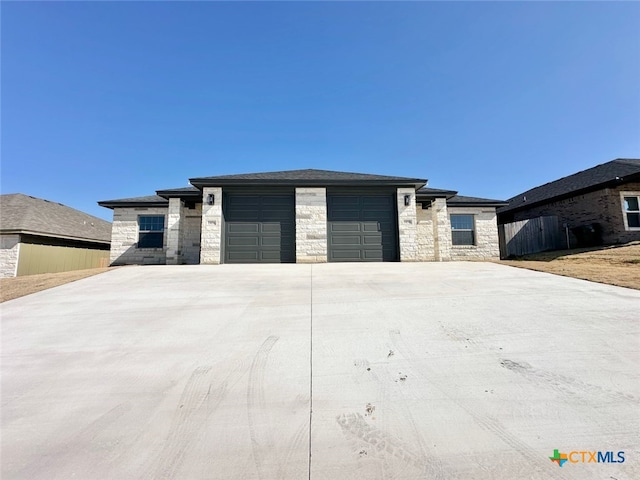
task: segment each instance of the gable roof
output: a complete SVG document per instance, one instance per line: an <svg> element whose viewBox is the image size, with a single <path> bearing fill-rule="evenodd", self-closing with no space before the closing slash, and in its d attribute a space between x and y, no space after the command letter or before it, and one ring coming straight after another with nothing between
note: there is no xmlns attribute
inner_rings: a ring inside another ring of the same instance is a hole
<svg viewBox="0 0 640 480"><path fill-rule="evenodd" d="M150 195L148 196L134 197L128 198L98 201L98 205L108 208L123 207L134 207L138 206L145 207L164 207L168 206L169 201L165 198L158 195Z"/></svg>
<svg viewBox="0 0 640 480"><path fill-rule="evenodd" d="M616 159L609 162L593 167L534 188L508 199L508 206L498 210L499 213L511 212L528 208L532 206L612 186L627 182L640 180L640 159Z"/></svg>
<svg viewBox="0 0 640 480"><path fill-rule="evenodd" d="M327 186L342 185L346 186L385 185L409 185L418 188L425 184L428 180L403 177L357 173L312 169L280 171L193 178L189 180L195 187L210 186L235 186L258 185L315 186Z"/></svg>
<svg viewBox="0 0 640 480"><path fill-rule="evenodd" d="M111 223L59 203L18 193L0 195L0 233L22 233L97 242L109 244L111 240Z"/></svg>

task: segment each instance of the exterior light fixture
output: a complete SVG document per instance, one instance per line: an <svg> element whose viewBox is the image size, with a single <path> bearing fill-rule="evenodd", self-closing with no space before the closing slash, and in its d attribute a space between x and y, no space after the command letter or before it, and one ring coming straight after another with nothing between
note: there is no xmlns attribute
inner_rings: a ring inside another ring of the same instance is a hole
<svg viewBox="0 0 640 480"><path fill-rule="evenodd" d="M405 195L404 198L404 204L405 206L409 206L411 202L411 196L409 195Z"/></svg>
<svg viewBox="0 0 640 480"><path fill-rule="evenodd" d="M210 205L214 205L215 203L215 198L214 194L208 194L207 197L207 204Z"/></svg>

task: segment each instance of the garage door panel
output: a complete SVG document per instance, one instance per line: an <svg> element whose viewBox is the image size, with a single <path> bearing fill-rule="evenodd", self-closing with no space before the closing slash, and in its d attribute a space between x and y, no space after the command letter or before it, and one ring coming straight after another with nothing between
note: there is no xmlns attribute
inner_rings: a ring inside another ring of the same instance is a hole
<svg viewBox="0 0 640 480"><path fill-rule="evenodd" d="M360 210L342 210L340 211L334 211L331 216L330 221L360 221Z"/></svg>
<svg viewBox="0 0 640 480"><path fill-rule="evenodd" d="M343 250L337 249L333 251L332 259L340 261L356 261L361 260L361 250Z"/></svg>
<svg viewBox="0 0 640 480"><path fill-rule="evenodd" d="M227 228L228 232L235 234L256 234L260 232L260 226L255 223L227 223Z"/></svg>
<svg viewBox="0 0 640 480"><path fill-rule="evenodd" d="M382 261L383 259L383 255L382 251L378 250L364 250L363 253L363 258L369 260L373 260Z"/></svg>
<svg viewBox="0 0 640 480"><path fill-rule="evenodd" d="M363 232L376 232L380 231L380 226L378 222L360 222L361 228L359 229Z"/></svg>
<svg viewBox="0 0 640 480"><path fill-rule="evenodd" d="M223 208L225 212L225 262L232 263L254 263L265 262L274 263L295 261L295 207L293 195L248 195L238 194L228 194L223 203Z"/></svg>
<svg viewBox="0 0 640 480"><path fill-rule="evenodd" d="M378 246L382 244L383 239L382 235L363 235L362 238L361 236L363 245L372 246Z"/></svg>
<svg viewBox="0 0 640 480"><path fill-rule="evenodd" d="M359 246L361 243L361 236L354 236L338 235L333 237L333 242L332 240L333 245L338 246L350 246L355 245Z"/></svg>
<svg viewBox="0 0 640 480"><path fill-rule="evenodd" d="M361 232L361 225L358 223L331 223L329 227L330 232Z"/></svg>
<svg viewBox="0 0 640 480"><path fill-rule="evenodd" d="M329 261L392 261L397 260L397 243L398 239L395 204L395 195L329 195L328 200L328 245Z"/></svg>
<svg viewBox="0 0 640 480"><path fill-rule="evenodd" d="M392 223L395 218L393 212L382 211L376 210L369 211L364 211L362 214L362 221L370 221L374 220L380 222L387 222Z"/></svg>
<svg viewBox="0 0 640 480"><path fill-rule="evenodd" d="M364 196L366 197L361 197L361 202L363 207L369 209L374 209L387 210L391 205L391 201L390 197L379 197L375 196L371 197Z"/></svg>
<svg viewBox="0 0 640 480"><path fill-rule="evenodd" d="M259 237L255 236L234 236L229 238L228 246L255 246L259 245L259 241L260 241Z"/></svg>

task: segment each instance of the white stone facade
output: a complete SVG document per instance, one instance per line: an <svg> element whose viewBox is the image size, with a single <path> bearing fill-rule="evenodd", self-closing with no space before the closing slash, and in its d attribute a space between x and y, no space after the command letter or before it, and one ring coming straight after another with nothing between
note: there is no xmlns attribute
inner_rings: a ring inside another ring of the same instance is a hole
<svg viewBox="0 0 640 480"><path fill-rule="evenodd" d="M203 203L202 210L200 264L221 264L222 226L222 203L223 201L222 188L218 187L203 187ZM213 205L208 204L209 195L213 195Z"/></svg>
<svg viewBox="0 0 640 480"><path fill-rule="evenodd" d="M200 264L200 247L202 210L202 203L197 203L190 208L186 206L182 208L183 216L181 246L182 264Z"/></svg>
<svg viewBox="0 0 640 480"><path fill-rule="evenodd" d="M110 259L110 265L143 264L166 264L167 228L167 222L168 208L164 207L114 207ZM165 227L162 248L138 248L139 232L138 217L149 215L161 215L165 217Z"/></svg>
<svg viewBox="0 0 640 480"><path fill-rule="evenodd" d="M479 207L448 207L449 214L466 214L473 215L474 219L474 232L475 240L474 245L452 245L450 249L451 260L475 260L498 259L500 258L497 224L497 217L495 208Z"/></svg>
<svg viewBox="0 0 640 480"><path fill-rule="evenodd" d="M400 261L419 261L418 251L417 230L416 205L415 198L415 189L411 188L397 188L397 210L400 256ZM405 198L407 195L409 199L409 205L405 205Z"/></svg>
<svg viewBox="0 0 640 480"><path fill-rule="evenodd" d="M177 264L181 264L181 241L182 234L183 204L180 198L170 198L169 202L166 226L165 226L167 233L166 263L175 265Z"/></svg>
<svg viewBox="0 0 640 480"><path fill-rule="evenodd" d="M295 195L296 237L296 263L322 263L327 262L327 209L326 188L296 188Z"/></svg>
<svg viewBox="0 0 640 480"><path fill-rule="evenodd" d="M220 264L223 260L224 221L223 216L223 189L219 187L203 187L202 203L170 198L168 207L115 207L112 233L111 260L112 265L129 264ZM434 198L429 205L416 204L416 193L414 188L397 188L396 193L399 253L400 261L440 261L490 259L499 258L499 250L495 207L464 207L448 206L445 198ZM297 187L295 192L296 238L296 263L322 263L328 260L327 215L327 188ZM139 231L138 218L142 215L165 215L164 248L137 249ZM468 214L474 217L475 244L467 246L452 246L450 214ZM5 248L3 242L3 256L18 255ZM11 270L11 263L7 261L3 272ZM209 195L213 195L213 205L209 204Z"/></svg>
<svg viewBox="0 0 640 480"><path fill-rule="evenodd" d="M0 278L8 278L16 276L18 264L20 245L20 236L17 234L4 234L0 236Z"/></svg>

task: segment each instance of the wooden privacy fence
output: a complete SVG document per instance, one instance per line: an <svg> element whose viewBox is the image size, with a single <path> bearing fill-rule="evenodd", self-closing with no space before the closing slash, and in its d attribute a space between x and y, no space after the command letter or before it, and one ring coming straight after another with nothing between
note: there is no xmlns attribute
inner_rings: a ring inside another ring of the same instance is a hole
<svg viewBox="0 0 640 480"><path fill-rule="evenodd" d="M556 216L545 216L501 225L498 228L501 259L511 256L518 256L545 251L566 248L566 241Z"/></svg>

